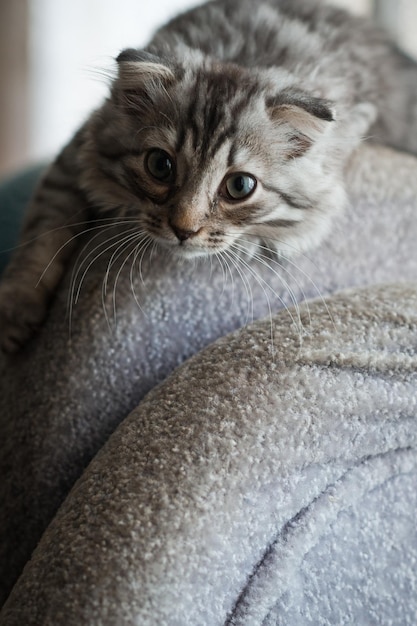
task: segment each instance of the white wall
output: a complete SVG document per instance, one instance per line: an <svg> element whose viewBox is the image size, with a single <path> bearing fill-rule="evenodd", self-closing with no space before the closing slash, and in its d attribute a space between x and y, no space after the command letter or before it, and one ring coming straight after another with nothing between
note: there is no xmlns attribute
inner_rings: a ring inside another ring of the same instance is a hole
<svg viewBox="0 0 417 626"><path fill-rule="evenodd" d="M413 55L417 57L417 0L375 0L375 12L380 21L391 35L400 42L401 46Z"/></svg>
<svg viewBox="0 0 417 626"><path fill-rule="evenodd" d="M31 27L30 32L30 84L31 110L29 147L31 159L45 158L55 153L67 140L92 108L98 105L107 92L105 71L114 67L114 58L122 48L144 46L155 29L178 12L196 3L190 0L30 0Z"/></svg>
<svg viewBox="0 0 417 626"><path fill-rule="evenodd" d="M358 14L371 14L373 4L373 0L333 0L331 4L337 5L350 10L352 12Z"/></svg>

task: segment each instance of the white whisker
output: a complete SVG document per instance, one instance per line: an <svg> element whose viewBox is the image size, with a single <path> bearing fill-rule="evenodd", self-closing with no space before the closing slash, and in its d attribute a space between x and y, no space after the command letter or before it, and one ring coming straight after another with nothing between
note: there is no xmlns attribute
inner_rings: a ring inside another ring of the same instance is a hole
<svg viewBox="0 0 417 626"><path fill-rule="evenodd" d="M288 313L291 319L291 321L298 330L302 330L301 320L297 321L294 317L285 301L271 286L252 266L241 257L240 251L238 251L235 255L240 261L251 273L260 285L259 281L268 288L277 300L281 305ZM278 275L279 279L283 278ZM284 283L285 286L285 280Z"/></svg>
<svg viewBox="0 0 417 626"><path fill-rule="evenodd" d="M325 307L327 313L335 329L336 327L332 315L327 305L326 300L317 284L311 276L305 271L294 261L293 257L285 255L283 252L279 251L277 254L288 264L295 268L295 270L307 279L317 294L318 297ZM284 264L280 263L277 259L268 258L271 262L283 269L290 277L294 279L302 294L302 296L308 310L309 322L311 326L311 318L308 304L308 300L304 291L300 284L293 274L288 269ZM302 257L308 261L318 272L322 272L315 262L315 261L305 254L300 252L293 246L291 246L294 251L298 252L298 256ZM258 244L257 248L267 251L268 253L275 252L270 247ZM253 242L240 237L237 242L253 244ZM270 239L279 245L280 240L274 240Z"/></svg>
<svg viewBox="0 0 417 626"><path fill-rule="evenodd" d="M282 283L285 288L288 292L297 315L299 327L303 329L303 325L301 319L299 303L293 290L287 280L273 268L271 266L272 262L285 272L285 268L278 262L263 254L261 254L256 251L254 253L250 253L251 258L252 258L262 265L268 268ZM248 254L244 246L240 246L238 242L234 242L233 247L244 254ZM296 283L305 298L304 292L293 275L288 270L287 272ZM310 323L311 321L308 304L306 306L308 313Z"/></svg>
<svg viewBox="0 0 417 626"><path fill-rule="evenodd" d="M103 283L104 287L104 297L107 293L107 285L109 274L114 263L119 257L121 253L117 254L120 248L119 246L112 254L110 258L107 266ZM145 231L142 230L138 231L132 230L134 231L129 231L132 232L138 236L145 234Z"/></svg>
<svg viewBox="0 0 417 626"><path fill-rule="evenodd" d="M233 273L230 266L230 259L228 259L227 251L223 251L222 254L222 258L226 266L226 269L230 277L231 281L232 302L233 305L233 303L235 292L234 278Z"/></svg>
<svg viewBox="0 0 417 626"><path fill-rule="evenodd" d="M82 282L88 270L95 261L103 254L113 246L118 244L121 234L118 232L104 241L100 241L100 243L87 253L88 254L83 258L84 253L95 239L99 238L103 234L102 230L87 242L78 255L73 270L71 278L71 301L75 290L75 284L76 286L78 276L82 270L84 264L87 264L87 270L83 273L81 281ZM128 233L123 236L128 236L137 230L131 227ZM95 256L94 255L96 251L103 247L105 246L101 252ZM93 255L93 259L89 264L88 260ZM75 300L76 303L79 293L79 288ZM80 257L82 258L81 263L78 264ZM111 241L115 242L110 245L108 245ZM112 226L107 229L113 229L113 226Z"/></svg>
<svg viewBox="0 0 417 626"><path fill-rule="evenodd" d="M116 249L112 254L108 262L105 274L102 281L101 298L103 310L109 329L111 329L111 327L107 312L106 304L105 303L105 298L107 294L107 287L109 276L111 269L115 262L121 255L123 251L119 252L121 248L123 248L128 245L137 238L142 238L144 231L138 231L134 230L132 234L132 230L127 236L112 245L118 245Z"/></svg>
<svg viewBox="0 0 417 626"><path fill-rule="evenodd" d="M75 240L75 239L92 231L101 229L105 230L111 228L120 223L126 224L118 221L110 225L106 224L97 226L93 226L79 232L74 235L69 239L61 246L59 248L52 257L43 271L37 282L35 287L37 288L51 265L62 250ZM67 229L69 226L73 227L73 224L69 224L46 232L30 241L34 241L44 236L49 234L63 229ZM89 222L83 222L79 224L82 225ZM136 221L133 223L137 223Z"/></svg>
<svg viewBox="0 0 417 626"><path fill-rule="evenodd" d="M335 330L336 330L336 326L333 317L329 308L328 307L327 302L316 282L312 279L310 275L308 274L301 268L290 258L283 256L284 260L291 265L305 277L311 284L313 288L316 292L320 300L324 306L327 314Z"/></svg>
<svg viewBox="0 0 417 626"><path fill-rule="evenodd" d="M73 307L77 303L83 282L91 266L104 254L113 247L123 245L124 242L133 237L137 236L137 232L136 229L131 229L127 235L125 234L120 240L120 232L110 238L94 247L82 261L78 267L74 276L75 266L74 265L73 275L71 278L71 286L69 292L69 322L70 334L71 332ZM82 267L92 255L94 255L84 271L79 282L78 287L76 287L78 275L79 275ZM104 246L106 247L96 254L94 254L97 250L99 250ZM112 243L108 244L110 240Z"/></svg>
<svg viewBox="0 0 417 626"><path fill-rule="evenodd" d="M139 262L139 275L142 285L144 285L144 281L143 277L142 268L143 261L145 254L146 251L149 247L153 240L148 234L147 237L147 242L146 246L144 246Z"/></svg>
<svg viewBox="0 0 417 626"><path fill-rule="evenodd" d="M154 254L155 253L158 246L156 241L154 240L153 239L153 244L151 250L149 259L151 263L152 259L152 258Z"/></svg>
<svg viewBox="0 0 417 626"><path fill-rule="evenodd" d="M146 315L137 297L134 285L133 276L133 272L139 256L140 254L141 256L139 263L139 274L142 284L144 284L142 272L142 261L145 253L152 241L151 237L149 235L145 235L141 241L137 245L135 250L136 250L132 263L129 275L130 275L130 284L132 293L136 303L139 309Z"/></svg>
<svg viewBox="0 0 417 626"><path fill-rule="evenodd" d="M121 273L127 262L132 255L134 255L137 248L137 244L135 244L134 248L131 250L122 263L116 275L113 288L112 300L113 304L113 318L114 324L116 327L117 323L116 302L117 284ZM122 254L122 252L116 257L119 258ZM128 241L129 245L132 242Z"/></svg>
<svg viewBox="0 0 417 626"><path fill-rule="evenodd" d="M235 258L231 250L228 250L226 254L240 277L246 293L247 299L247 309L245 325L249 323L250 318L252 322L254 318L253 293L250 283L240 268L238 263Z"/></svg>
<svg viewBox="0 0 417 626"><path fill-rule="evenodd" d="M284 254L281 255L285 262L293 267L303 276L309 281L323 305L335 330L336 330L336 326L333 317L329 308L326 300L317 284L312 277L297 264L292 258L293 257L288 257ZM321 271L315 262L305 255L302 256L309 261L313 266L319 273ZM303 290L302 289L303 297L306 301L307 306L308 306L306 298ZM282 264L283 269L289 273L289 270Z"/></svg>
<svg viewBox="0 0 417 626"><path fill-rule="evenodd" d="M15 246L0 250L1 253L13 252L13 251L18 250L61 230L65 230L83 226L86 225L90 225L88 228L75 234L73 238L78 237L90 231L108 225L104 224L97 226L91 226L93 224L103 221L112 221L116 224L120 223L121 220L127 220L132 221L133 224L138 222L131 217L115 216L114 217L89 219L90 220L84 220L80 222L72 222L67 220L63 225L44 231L33 237L22 242ZM73 218L78 214L83 212L84 208L72 215ZM69 241L65 243L70 243Z"/></svg>
<svg viewBox="0 0 417 626"><path fill-rule="evenodd" d="M220 295L220 299L222 299L223 295L224 294L227 282L227 278L226 271L223 264L222 253L223 252L217 252L213 255L217 260L218 261L221 268L222 274L222 291Z"/></svg>
<svg viewBox="0 0 417 626"><path fill-rule="evenodd" d="M227 251L227 254L233 256L237 262L242 264L249 272L254 278L261 288L264 293L268 307L270 324L271 344L271 352L273 359L275 354L274 342L273 331L273 327L272 310L269 296L263 284L264 282L270 289L270 286L255 272L251 266L246 263L241 257L239 253L234 252L230 247Z"/></svg>
<svg viewBox="0 0 417 626"><path fill-rule="evenodd" d="M79 263L80 257L81 259L85 252L97 238L101 237L106 231L114 229L116 225L127 225L123 222L118 223L106 224L99 227L86 230L85 233L90 232L99 228L99 232L89 239L79 252L73 266L70 279L67 300L67 308L69 319L69 331L71 336L71 329L74 295L77 278L84 263L86 263L91 255L102 246L107 245L111 241L119 237L121 233L118 233L109 239L101 242L89 252L83 260Z"/></svg>

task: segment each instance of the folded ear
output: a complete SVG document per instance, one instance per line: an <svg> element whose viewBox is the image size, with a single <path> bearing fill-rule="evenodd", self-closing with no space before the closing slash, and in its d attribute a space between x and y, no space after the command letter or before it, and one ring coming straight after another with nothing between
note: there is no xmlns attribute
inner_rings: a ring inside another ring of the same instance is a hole
<svg viewBox="0 0 417 626"><path fill-rule="evenodd" d="M165 61L152 54L142 50L130 49L126 49L120 53L116 60L118 64L118 86L123 90L129 90L143 87L146 81L161 84L172 82L175 78L174 72Z"/></svg>
<svg viewBox="0 0 417 626"><path fill-rule="evenodd" d="M290 89L281 92L277 95L267 99L267 107L272 120L279 124L287 124L294 132L289 138L290 143L294 145L290 156L301 156L325 131L329 123L335 121L334 111L329 101L312 96L307 93L300 90Z"/></svg>

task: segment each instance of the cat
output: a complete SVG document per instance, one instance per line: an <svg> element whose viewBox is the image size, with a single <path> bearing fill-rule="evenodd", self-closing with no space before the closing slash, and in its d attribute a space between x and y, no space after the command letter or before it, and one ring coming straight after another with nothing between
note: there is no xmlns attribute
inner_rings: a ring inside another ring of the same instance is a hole
<svg viewBox="0 0 417 626"><path fill-rule="evenodd" d="M145 50L126 49L117 56L118 71L104 104L91 115L43 176L28 209L20 242L0 284L0 345L9 353L22 347L43 321L51 299L86 223L110 217L130 218L145 235L183 259L218 254L235 246L248 252L262 241L272 249L304 252L317 246L330 230L332 219L345 205L344 171L353 151L366 138L416 152L417 101L416 66L371 23L316 0L214 0L178 16L158 31Z"/></svg>

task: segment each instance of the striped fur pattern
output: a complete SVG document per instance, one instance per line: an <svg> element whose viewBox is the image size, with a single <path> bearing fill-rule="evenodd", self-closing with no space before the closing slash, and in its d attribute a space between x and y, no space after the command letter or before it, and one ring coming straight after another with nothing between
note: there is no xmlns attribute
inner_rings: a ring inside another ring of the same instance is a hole
<svg viewBox="0 0 417 626"><path fill-rule="evenodd" d="M136 227L138 243L144 238L185 258L221 253L237 243L247 254L260 243L285 254L308 250L319 244L330 228L333 218L345 205L343 173L350 155L364 137L417 151L416 134L409 131L417 121L416 66L399 52L373 26L316 0L215 0L178 17L156 33L147 50L126 50L118 56L118 73L105 104L93 114L51 166L34 195L23 230L22 243L14 255L0 288L0 343L5 350L12 351L21 346L41 322L80 233L95 221L104 227L112 220Z"/></svg>

